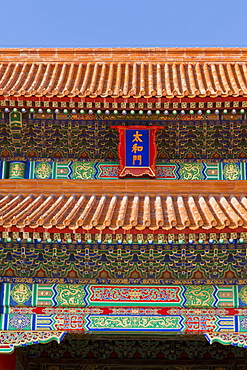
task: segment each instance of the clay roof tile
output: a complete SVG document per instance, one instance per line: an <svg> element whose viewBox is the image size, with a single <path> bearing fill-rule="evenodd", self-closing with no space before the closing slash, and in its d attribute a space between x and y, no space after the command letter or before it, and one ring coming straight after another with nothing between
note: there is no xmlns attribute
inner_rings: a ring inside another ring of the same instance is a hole
<svg viewBox="0 0 247 370"><path fill-rule="evenodd" d="M74 225L73 224L74 219L76 219L76 216L80 210L86 199L86 197L84 193L78 200L72 208L69 213L66 217L63 222L65 228L66 227L70 225Z"/></svg>
<svg viewBox="0 0 247 370"><path fill-rule="evenodd" d="M169 194L166 199L167 214L169 223L169 228L175 227L177 225L177 221L174 208L173 200L171 196Z"/></svg>
<svg viewBox="0 0 247 370"><path fill-rule="evenodd" d="M239 216L234 210L231 206L227 200L224 196L221 196L220 199L220 203L223 207L226 213L232 222L232 227L237 228L235 227L241 226L243 225L243 221Z"/></svg>
<svg viewBox="0 0 247 370"><path fill-rule="evenodd" d="M64 195L60 195L58 199L46 210L46 212L41 214L37 221L37 224L41 226L45 225L43 226L46 228L51 228L53 225L51 223L53 216L57 211L60 207L65 197Z"/></svg>
<svg viewBox="0 0 247 370"><path fill-rule="evenodd" d="M130 224L132 227L137 225L138 216L139 204L139 196L137 195L135 195L133 201L131 213L130 220Z"/></svg>
<svg viewBox="0 0 247 370"><path fill-rule="evenodd" d="M236 210L241 217L244 221L246 224L247 220L247 212L244 207L243 207L235 196L231 196L233 197L230 197L230 201L235 210Z"/></svg>
<svg viewBox="0 0 247 370"><path fill-rule="evenodd" d="M247 76L247 71L246 64L242 65L242 64L235 63L234 66L235 71L237 80L244 94L247 94L247 90L246 79L243 77L245 76L243 75ZM243 74L244 72L244 75Z"/></svg>
<svg viewBox="0 0 247 370"><path fill-rule="evenodd" d="M160 195L157 195L155 198L155 210L156 224L158 227L162 227L164 224L164 217L163 212L162 199Z"/></svg>
<svg viewBox="0 0 247 370"><path fill-rule="evenodd" d="M121 201L120 207L117 220L117 225L118 227L122 227L124 224L126 212L128 204L128 195L124 195Z"/></svg>
<svg viewBox="0 0 247 370"><path fill-rule="evenodd" d="M105 227L109 227L111 224L112 219L115 208L118 200L118 196L116 195L114 195L111 200L109 206L108 210L105 217L104 224Z"/></svg>
<svg viewBox="0 0 247 370"><path fill-rule="evenodd" d="M247 228L247 198L233 195L229 196L213 196L205 197L201 195L171 195L127 194L110 195L104 194L83 195L79 197L72 195L68 197L62 194L45 196L41 194L23 196L21 194L14 197L6 196L0 200L0 224L7 228L14 226L21 229L27 226L33 228L42 227L46 229L55 227L61 230L68 227L72 230L77 230L80 226L85 230L95 229L102 230L108 228L112 230L122 229L127 231L133 229L142 231L146 229L151 231L160 229L167 230L175 229L180 230L188 229L193 230L200 228L208 230L215 228L221 230L228 226L233 229L240 227Z"/></svg>
<svg viewBox="0 0 247 370"><path fill-rule="evenodd" d="M203 227L206 229L211 229L209 228L214 227L217 225L217 221L214 216L209 207L209 206L206 201L204 197L200 195L198 201L201 211L205 218L208 224L206 226L204 223Z"/></svg>
<svg viewBox="0 0 247 370"><path fill-rule="evenodd" d="M96 196L94 195L92 195L86 205L82 212L78 218L77 223L76 221L76 226L84 226L84 223L90 212L93 206L96 201Z"/></svg>
<svg viewBox="0 0 247 370"><path fill-rule="evenodd" d="M230 223L229 219L222 210L214 196L209 196L209 203L213 210L214 210L215 214L218 219L219 222L218 223L216 226L216 228L220 229L230 225Z"/></svg>
<svg viewBox="0 0 247 370"><path fill-rule="evenodd" d="M160 48L152 49L138 48L140 49L101 49L93 50L83 49L71 50L67 49L61 50L52 49L36 50L29 49L24 52L18 49L14 50L2 49L0 53L0 95L9 96L33 96L40 97L44 95L48 97L117 97L122 96L127 98L132 96L138 98L142 97L163 96L168 98L175 97L203 97L207 95L212 97L221 96L240 96L247 93L246 67L247 55L247 49L205 49L201 48L193 49L164 49Z"/></svg>
<svg viewBox="0 0 247 370"><path fill-rule="evenodd" d="M75 195L71 195L73 196L70 196L68 200L67 200L59 211L55 213L50 221L51 225L53 225L53 226L57 225L59 221L60 221L62 217L67 214L68 210L70 210L71 204L75 199ZM61 227L63 228L63 224Z"/></svg>
<svg viewBox="0 0 247 370"><path fill-rule="evenodd" d="M189 196L188 199L188 203L190 210L191 214L196 225L196 228L202 227L204 223L197 206L193 196Z"/></svg>
<svg viewBox="0 0 247 370"><path fill-rule="evenodd" d="M16 225L19 214L20 213L21 213L24 207L26 211L26 208L29 204L32 201L33 197L32 195L29 195L20 202L16 202L18 203L14 206L16 207L11 207L8 212L5 213L3 218L2 219L2 223L4 227L9 227L12 225Z"/></svg>
<svg viewBox="0 0 247 370"><path fill-rule="evenodd" d="M43 203L44 199L42 193L41 195L37 197L27 206L20 212L17 214L16 213L14 217L11 221L13 225L19 224L18 225L18 227L23 227L26 225L25 222L26 217L34 210L32 209L36 209Z"/></svg>
<svg viewBox="0 0 247 370"><path fill-rule="evenodd" d="M181 218L181 222L184 228L190 226L191 223L189 218L188 215L185 205L183 197L179 195L177 198L177 204L180 217Z"/></svg>
<svg viewBox="0 0 247 370"><path fill-rule="evenodd" d="M108 196L105 195L101 196L100 200L93 216L91 220L91 225L95 227L96 226L97 226L102 212L104 208L106 201L107 197Z"/></svg>
<svg viewBox="0 0 247 370"><path fill-rule="evenodd" d="M38 226L37 221L41 214L48 209L48 208L53 201L54 200L54 196L52 195L50 195L29 215L26 215L25 219L24 221L25 225L29 225L29 226L34 228Z"/></svg>

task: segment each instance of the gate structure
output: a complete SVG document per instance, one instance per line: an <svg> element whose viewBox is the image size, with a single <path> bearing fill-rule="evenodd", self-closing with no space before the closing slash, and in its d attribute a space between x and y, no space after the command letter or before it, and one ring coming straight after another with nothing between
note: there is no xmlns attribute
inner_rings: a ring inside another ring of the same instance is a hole
<svg viewBox="0 0 247 370"><path fill-rule="evenodd" d="M247 344L247 162L247 49L224 48L150 49L0 49L0 312L0 353L3 369L14 369L16 352L25 369L53 370L101 368L115 369L107 359L116 356L121 359L123 347L130 358L145 358L144 349L149 347L150 358L160 358L157 368L182 369L244 369L246 358L228 364L226 358L237 358L239 349L227 349L226 357L215 365L205 363L211 351L199 349L203 341L246 348ZM55 339L61 346L55 346L64 358L62 365L54 360L40 365L24 360L45 355L41 348L52 348ZM66 364L65 358L71 354L75 339L80 354L83 338L85 346L84 356L92 358L83 364ZM201 353L197 367L183 359L193 352ZM92 360L101 344L106 361L103 365ZM171 360L171 341L176 348L174 360L180 364L162 362L165 357Z"/></svg>

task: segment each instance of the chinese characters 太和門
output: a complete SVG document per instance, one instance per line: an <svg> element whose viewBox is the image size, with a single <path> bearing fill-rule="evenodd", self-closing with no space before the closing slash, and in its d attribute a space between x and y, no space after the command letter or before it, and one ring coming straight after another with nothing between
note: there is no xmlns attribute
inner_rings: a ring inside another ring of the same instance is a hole
<svg viewBox="0 0 247 370"><path fill-rule="evenodd" d="M142 134L138 133L140 132L138 131L137 130L135 134L133 134L133 138L132 143L135 142L135 144L133 144L132 148L132 152L136 153L134 154L132 158L132 165L135 165L137 160L138 162L139 160L139 165L142 165L142 155L136 155L137 152L142 152L144 147L142 145L138 145L136 142L141 142L142 144L143 140L141 139L142 135Z"/></svg>

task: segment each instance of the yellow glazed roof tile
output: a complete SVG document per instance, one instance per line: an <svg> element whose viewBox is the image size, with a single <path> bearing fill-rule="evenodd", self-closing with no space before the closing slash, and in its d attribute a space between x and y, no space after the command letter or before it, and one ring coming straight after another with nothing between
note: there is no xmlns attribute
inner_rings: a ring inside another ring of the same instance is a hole
<svg viewBox="0 0 247 370"><path fill-rule="evenodd" d="M6 96L45 97L89 97L93 98L100 97L147 98L156 97L177 98L190 97L232 97L247 96L247 49L231 48L183 48L119 49L4 49L0 49L0 95Z"/></svg>
<svg viewBox="0 0 247 370"><path fill-rule="evenodd" d="M247 228L247 198L242 195L238 196L194 195L159 195L137 194L104 194L100 195L90 194L65 196L65 194L55 195L4 195L0 202L0 225L6 228L15 226L21 229L26 226L33 228L41 227L48 229L55 227L62 230L67 227L74 231L80 227L86 230L94 228L101 230L108 228L112 230L122 229L127 230L135 229L140 231L145 229L156 230L160 228L167 230L174 228L181 230L187 229L196 230L200 228L208 230L214 228L221 230L225 227L234 229L240 227Z"/></svg>

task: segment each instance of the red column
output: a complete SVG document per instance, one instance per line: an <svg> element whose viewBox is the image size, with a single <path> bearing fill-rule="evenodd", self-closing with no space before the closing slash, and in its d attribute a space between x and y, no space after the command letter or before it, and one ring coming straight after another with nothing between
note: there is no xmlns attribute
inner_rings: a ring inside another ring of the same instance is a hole
<svg viewBox="0 0 247 370"><path fill-rule="evenodd" d="M11 354L0 354L0 370L15 370L16 368L16 351L15 351Z"/></svg>

